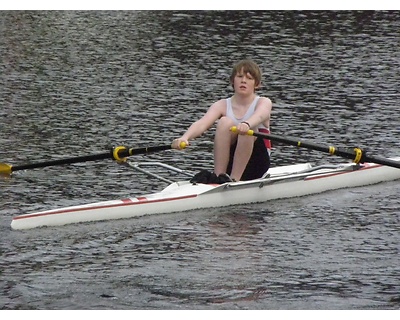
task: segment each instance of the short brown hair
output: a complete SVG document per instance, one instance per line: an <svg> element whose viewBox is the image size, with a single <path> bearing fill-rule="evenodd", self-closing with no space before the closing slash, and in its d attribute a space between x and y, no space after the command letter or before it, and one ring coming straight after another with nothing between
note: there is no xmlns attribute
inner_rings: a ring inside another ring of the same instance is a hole
<svg viewBox="0 0 400 320"><path fill-rule="evenodd" d="M250 75L254 78L256 87L260 85L261 81L261 77L262 77L260 68L259 67L253 60L248 59L244 59L236 63L233 67L230 79L232 86L233 86L234 79L237 73L241 72L243 68L244 73L250 73Z"/></svg>

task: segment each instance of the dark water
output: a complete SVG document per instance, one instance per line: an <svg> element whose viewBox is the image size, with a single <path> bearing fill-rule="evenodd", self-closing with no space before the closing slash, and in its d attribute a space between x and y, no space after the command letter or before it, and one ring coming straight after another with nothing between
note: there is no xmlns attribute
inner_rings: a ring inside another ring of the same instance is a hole
<svg viewBox="0 0 400 320"><path fill-rule="evenodd" d="M339 146L358 146L369 150L371 155L399 156L400 12L288 12L272 11L189 12L139 11L87 12L59 11L45 12L7 11L0 15L0 161L15 165L100 152L112 145L124 144L133 147L163 144L178 136L216 100L232 93L228 80L232 63L247 56L261 64L265 76L261 93L273 101L272 132ZM0 178L0 309L400 309L400 186L395 182L349 190L341 190L304 198L219 209L23 231L11 231L10 224L13 216L32 211L141 194L164 186L107 160L99 162L15 172L11 179ZM184 169L198 169L212 164L212 130L183 152L167 151L147 156L137 156L137 160L161 160ZM306 162L320 163L346 161L316 152L275 144L272 165Z"/></svg>

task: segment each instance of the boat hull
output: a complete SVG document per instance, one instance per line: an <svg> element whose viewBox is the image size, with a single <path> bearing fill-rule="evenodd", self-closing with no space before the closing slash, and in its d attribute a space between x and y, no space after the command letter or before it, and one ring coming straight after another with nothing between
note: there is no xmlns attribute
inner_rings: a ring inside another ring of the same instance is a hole
<svg viewBox="0 0 400 320"><path fill-rule="evenodd" d="M206 184L192 184L187 181L174 182L160 192L142 196L118 200L114 200L50 210L27 214L14 217L10 227L15 230L28 229L47 226L57 226L76 223L117 219L124 219L153 214L162 214L215 207L220 207L269 201L279 199L299 197L344 188L352 188L400 179L400 169L373 164L365 164L362 168L354 170L355 165L345 164L339 169L322 169L309 173L305 172L312 167L308 164L292 165L270 169L271 177L249 181L228 183L220 185Z"/></svg>

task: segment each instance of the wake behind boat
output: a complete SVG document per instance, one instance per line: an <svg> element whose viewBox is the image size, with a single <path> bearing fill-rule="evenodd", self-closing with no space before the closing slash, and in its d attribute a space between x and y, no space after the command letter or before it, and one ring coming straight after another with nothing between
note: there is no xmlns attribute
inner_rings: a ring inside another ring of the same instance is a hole
<svg viewBox="0 0 400 320"><path fill-rule="evenodd" d="M49 226L58 226L75 223L131 218L154 214L162 214L208 208L264 202L279 199L298 197L344 188L353 188L400 179L400 169L370 162L361 164L349 163L343 163L336 165L313 166L309 163L291 165L271 168L264 177L250 181L230 182L222 184L194 184L186 180L173 181L142 167L157 167L180 174L193 175L177 168L158 162L139 163L125 162L129 167L169 183L167 187L161 191L145 195L124 199L99 202L20 215L13 218L10 228L17 230ZM400 161L400 157L389 160L392 161Z"/></svg>

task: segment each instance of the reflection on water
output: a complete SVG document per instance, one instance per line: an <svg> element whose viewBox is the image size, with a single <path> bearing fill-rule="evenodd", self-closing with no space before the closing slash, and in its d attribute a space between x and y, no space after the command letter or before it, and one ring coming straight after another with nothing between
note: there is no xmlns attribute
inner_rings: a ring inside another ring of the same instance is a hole
<svg viewBox="0 0 400 320"><path fill-rule="evenodd" d="M0 18L1 41L0 88L0 161L15 164L95 153L120 143L132 147L163 144L182 133L190 123L202 115L213 101L232 94L228 79L232 63L245 57L254 58L261 66L265 77L260 94L269 96L273 102L272 129L274 133L307 139L324 144L367 148L372 155L399 156L399 12L318 11L6 11ZM1 202L1 308L6 309L318 309L399 308L399 265L398 183L393 183L271 203L134 219L16 232L9 230L12 216L25 212L134 195L162 188L161 184L108 161L16 172L11 179L0 178ZM160 160L192 171L212 165L212 129L183 152L168 151L145 156L137 156L137 160ZM272 160L274 165L302 162L336 162L342 159L275 143Z"/></svg>

